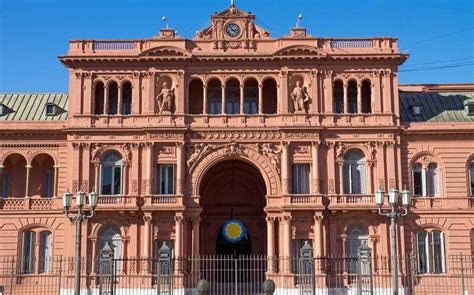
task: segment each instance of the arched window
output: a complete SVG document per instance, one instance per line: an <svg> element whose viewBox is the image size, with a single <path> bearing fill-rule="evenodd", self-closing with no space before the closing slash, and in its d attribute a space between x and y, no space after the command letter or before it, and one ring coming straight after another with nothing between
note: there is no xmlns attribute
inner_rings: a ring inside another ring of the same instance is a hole
<svg viewBox="0 0 474 295"><path fill-rule="evenodd" d="M225 93L226 97L225 96L226 102L226 113L229 114L239 114L240 112L240 90L241 92L239 80L235 79L230 79L226 84L226 89Z"/></svg>
<svg viewBox="0 0 474 295"><path fill-rule="evenodd" d="M469 167L469 177L470 195L472 197L474 197L474 163L471 163Z"/></svg>
<svg viewBox="0 0 474 295"><path fill-rule="evenodd" d="M348 99L349 113L351 113L353 114L358 112L358 104L357 99L358 93L357 86L357 82L353 80L350 80L348 84L348 90L347 88L348 94Z"/></svg>
<svg viewBox="0 0 474 295"><path fill-rule="evenodd" d="M421 164L417 163L412 167L412 172L413 195L419 197L424 196L435 197L439 196L439 174L438 165L435 163L430 163L425 171Z"/></svg>
<svg viewBox="0 0 474 295"><path fill-rule="evenodd" d="M371 103L372 105L371 99L372 93L371 82L368 80L364 80L362 83L361 93L362 103L362 112L365 113L372 113L372 108Z"/></svg>
<svg viewBox="0 0 474 295"><path fill-rule="evenodd" d="M107 225L100 231L99 238L99 245L98 250L99 248L98 254L100 258L100 254L104 249L107 244L111 247L114 252L114 259L118 259L122 257L122 240L120 230L116 226L112 225Z"/></svg>
<svg viewBox="0 0 474 295"><path fill-rule="evenodd" d="M364 156L361 152L356 150L352 150L347 153L344 158L344 193L349 194L365 194L367 181L366 176L366 160Z"/></svg>
<svg viewBox="0 0 474 295"><path fill-rule="evenodd" d="M203 112L203 98L204 86L202 81L198 79L194 79L190 84L189 86L188 97L188 103L189 113L192 114L202 114Z"/></svg>
<svg viewBox="0 0 474 295"><path fill-rule="evenodd" d="M344 86L342 80L338 80L334 82L333 89L333 112L337 114L341 114L344 113L344 104L343 99L344 101L344 89L343 91Z"/></svg>
<svg viewBox="0 0 474 295"><path fill-rule="evenodd" d="M116 152L110 152L104 156L101 165L101 195L120 195L122 192L122 168L123 164L122 157Z"/></svg>
<svg viewBox="0 0 474 295"><path fill-rule="evenodd" d="M29 193L31 196L52 197L54 196L54 176L54 164L55 166L54 160L50 155L46 154L37 154L31 162L30 181Z"/></svg>
<svg viewBox="0 0 474 295"><path fill-rule="evenodd" d="M425 184L423 170L421 164L416 164L413 166L412 179L413 177L412 183L413 181L413 195L416 196L423 196L424 194L424 182Z"/></svg>
<svg viewBox="0 0 474 295"><path fill-rule="evenodd" d="M94 99L94 114L96 115L100 115L104 114L104 93L105 93L104 89L104 85L102 82L98 82L95 86Z"/></svg>
<svg viewBox="0 0 474 295"><path fill-rule="evenodd" d="M266 114L277 114L278 104L278 96L277 85L276 81L272 78L268 78L270 79L265 79L262 86L262 105L263 113Z"/></svg>
<svg viewBox="0 0 474 295"><path fill-rule="evenodd" d="M108 114L112 115L116 115L118 112L118 85L116 82L112 82L109 86L108 101Z"/></svg>
<svg viewBox="0 0 474 295"><path fill-rule="evenodd" d="M431 163L433 164L429 164L428 169L428 196L432 197L440 195L437 193L439 192L438 187L439 183L438 182L438 171L437 164Z"/></svg>
<svg viewBox="0 0 474 295"><path fill-rule="evenodd" d="M2 197L6 198L9 197L20 197L22 198L28 195L28 191L25 189L26 175L26 167L27 163L25 157L20 154L11 154L6 157L3 163L4 167L2 170L3 175L1 180L2 182Z"/></svg>
<svg viewBox="0 0 474 295"><path fill-rule="evenodd" d="M37 270L40 273L45 273L51 271L52 245L52 235L50 231L40 229L26 230L22 233L21 264L21 272L25 274L28 273L33 273ZM37 258L36 255L40 255Z"/></svg>
<svg viewBox="0 0 474 295"><path fill-rule="evenodd" d="M440 231L436 230L429 232L423 231L417 232L416 236L417 250L417 264L419 273L445 273L445 248L444 233Z"/></svg>
<svg viewBox="0 0 474 295"><path fill-rule="evenodd" d="M208 84L207 91L208 107L207 105L208 113L212 115L221 114L222 112L222 89L221 82L217 79L212 79Z"/></svg>
<svg viewBox="0 0 474 295"><path fill-rule="evenodd" d="M122 114L125 115L131 115L132 109L131 111L132 105L132 84L128 81L124 83L122 87Z"/></svg>
<svg viewBox="0 0 474 295"><path fill-rule="evenodd" d="M346 251L347 251L346 255L348 259L348 273L356 273L357 269L357 264L358 250L363 244L367 245L368 241L368 229L364 226L356 224L351 226L347 229L346 236L347 234L346 247Z"/></svg>
<svg viewBox="0 0 474 295"><path fill-rule="evenodd" d="M247 80L244 85L244 114L257 114L258 112L258 94L259 96L258 89L258 84L257 80L256 80L252 78L252 79Z"/></svg>

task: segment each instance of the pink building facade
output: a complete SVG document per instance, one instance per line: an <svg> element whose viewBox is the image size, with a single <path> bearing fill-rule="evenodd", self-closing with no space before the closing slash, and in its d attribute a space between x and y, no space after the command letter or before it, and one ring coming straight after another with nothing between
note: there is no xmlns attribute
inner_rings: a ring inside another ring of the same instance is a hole
<svg viewBox="0 0 474 295"><path fill-rule="evenodd" d="M232 6L211 16L211 26L197 33L193 39L184 39L171 29L162 29L157 36L142 40L77 40L69 42L69 51L59 59L69 70L69 94L0 94L0 255L24 259L74 255L75 224L65 218L61 199L64 192L95 191L100 195L95 216L83 223L82 256L95 257L107 242L113 243L117 257L153 256L164 240L171 244L175 256L207 254L260 254L285 257L297 254L304 241L311 241L315 256L352 255L362 243L368 243L375 255L390 255L389 220L378 215L374 191L406 188L413 193L413 206L408 216L398 218L399 255L412 253L418 257L419 271L430 273L445 273L444 257L453 254L471 254L474 249L474 122L474 85L398 85L398 68L409 56L400 52L395 38L337 39L312 37L302 28L293 28L287 36L275 38L254 23L256 17ZM222 237L222 225L231 218L240 220L248 231L242 242L232 245ZM21 267L29 273L42 273L48 266L39 262Z"/></svg>

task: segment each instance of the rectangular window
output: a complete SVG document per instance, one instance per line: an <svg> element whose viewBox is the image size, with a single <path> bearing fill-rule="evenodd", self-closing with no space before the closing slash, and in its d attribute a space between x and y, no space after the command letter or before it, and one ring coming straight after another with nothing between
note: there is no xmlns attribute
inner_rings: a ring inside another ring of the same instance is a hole
<svg viewBox="0 0 474 295"><path fill-rule="evenodd" d="M53 180L54 174L54 172L52 171L47 171L45 172L44 181L44 197L53 197L54 192L53 188L54 184L54 178Z"/></svg>
<svg viewBox="0 0 474 295"><path fill-rule="evenodd" d="M22 256L21 271L23 274L32 273L34 272L34 252L36 235L35 232L29 231L27 231L23 233Z"/></svg>
<svg viewBox="0 0 474 295"><path fill-rule="evenodd" d="M2 182L2 186L1 190L2 196L3 198L7 198L9 194L10 178L10 172L4 171L3 176Z"/></svg>
<svg viewBox="0 0 474 295"><path fill-rule="evenodd" d="M107 166L103 165L102 167L101 176L101 194L104 195L112 195L112 166Z"/></svg>
<svg viewBox="0 0 474 295"><path fill-rule="evenodd" d="M160 195L171 195L175 194L175 165L173 164L160 164L157 168L157 174L156 193Z"/></svg>
<svg viewBox="0 0 474 295"><path fill-rule="evenodd" d="M428 236L426 232L418 232L416 238L417 236L417 257L418 273L423 274L429 272L428 259L429 259L428 252Z"/></svg>
<svg viewBox="0 0 474 295"><path fill-rule="evenodd" d="M39 268L39 272L41 273L45 273L50 272L52 243L52 236L50 232L44 231L40 233L40 247Z"/></svg>
<svg viewBox="0 0 474 295"><path fill-rule="evenodd" d="M310 165L308 164L294 164L292 167L292 193L295 194L310 194Z"/></svg>
<svg viewBox="0 0 474 295"><path fill-rule="evenodd" d="M433 264L433 273L445 273L444 264L445 259L444 254L444 237L443 233L438 231L435 231L431 233L432 246L432 250L433 258L432 256Z"/></svg>
<svg viewBox="0 0 474 295"><path fill-rule="evenodd" d="M415 166L413 170L413 195L416 196L423 196L423 180L422 171L421 167L417 166Z"/></svg>
<svg viewBox="0 0 474 295"><path fill-rule="evenodd" d="M474 196L474 165L471 165L470 168L469 172L470 186L470 194L473 198Z"/></svg>
<svg viewBox="0 0 474 295"><path fill-rule="evenodd" d="M114 166L113 169L114 173L113 190L112 194L115 195L120 195L121 193L121 176L122 167L120 166Z"/></svg>

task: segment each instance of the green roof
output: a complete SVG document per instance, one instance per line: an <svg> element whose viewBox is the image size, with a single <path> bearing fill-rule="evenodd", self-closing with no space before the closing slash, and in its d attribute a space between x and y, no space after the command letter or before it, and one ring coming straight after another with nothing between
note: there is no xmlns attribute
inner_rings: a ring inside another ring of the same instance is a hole
<svg viewBox="0 0 474 295"><path fill-rule="evenodd" d="M58 121L67 120L68 112L68 94L64 93L53 94L51 93L25 93L21 94L17 93L13 93L9 94L0 94L0 105L2 109L0 115L0 121ZM46 104L55 104L55 114L51 115L47 115L46 110Z"/></svg>
<svg viewBox="0 0 474 295"><path fill-rule="evenodd" d="M454 92L450 93L446 92L400 92L400 112L401 122L407 123L410 122L474 122L474 116L468 114L466 110L466 103L474 103L474 92ZM414 115L412 110L415 105L421 106L421 115Z"/></svg>
<svg viewBox="0 0 474 295"><path fill-rule="evenodd" d="M400 110L401 122L405 123L414 122L474 122L474 116L470 116L466 111L466 103L474 103L474 92L400 92ZM0 106L3 106L3 113L0 113L0 121L62 121L67 120L68 115L69 97L67 93L32 93L26 94L13 93L9 94L0 94ZM57 112L53 115L46 115L46 104L54 104ZM414 115L412 110L413 106L421 106L421 115Z"/></svg>

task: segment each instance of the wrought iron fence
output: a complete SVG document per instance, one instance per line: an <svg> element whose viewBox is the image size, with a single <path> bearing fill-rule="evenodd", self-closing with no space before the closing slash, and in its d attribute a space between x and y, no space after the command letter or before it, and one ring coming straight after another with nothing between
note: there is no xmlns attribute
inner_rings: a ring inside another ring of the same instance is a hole
<svg viewBox="0 0 474 295"><path fill-rule="evenodd" d="M234 256L192 256L175 259L160 252L155 258L140 257L115 259L112 255L107 258L95 259L88 258L82 260L81 286L83 295L153 295L198 294L196 286L201 279L208 281L210 288L209 294L224 295L238 295L263 294L263 284L266 279L274 280L276 287L275 294L283 295L324 294L391 294L390 256L373 257L369 255L357 257L341 257L337 256L315 257L301 255L297 257ZM26 262L19 260L15 257L0 257L0 295L73 295L74 289L75 260L71 258L55 257L45 261L34 260ZM422 294L454 294L459 295L474 294L474 256L456 255L445 258L445 273L419 273L415 257L407 256L399 259L400 266L399 281L399 294L413 295ZM27 270L23 265L31 265Z"/></svg>

